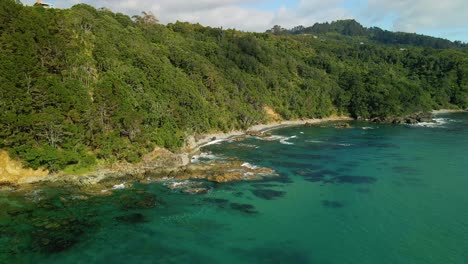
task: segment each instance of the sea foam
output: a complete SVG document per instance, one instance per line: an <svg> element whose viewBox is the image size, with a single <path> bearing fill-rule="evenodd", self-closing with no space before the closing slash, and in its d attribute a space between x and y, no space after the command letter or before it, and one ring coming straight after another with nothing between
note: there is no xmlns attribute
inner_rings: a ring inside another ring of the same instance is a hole
<svg viewBox="0 0 468 264"><path fill-rule="evenodd" d="M420 122L415 124L409 125L411 126L420 127L439 128L443 128L445 124L446 124L449 122L453 121L453 120L446 118L434 118L433 120L436 122Z"/></svg>
<svg viewBox="0 0 468 264"><path fill-rule="evenodd" d="M290 139L297 138L297 136L290 136L292 137L287 137L280 140L280 143L283 144L290 145L294 145L294 143L287 141Z"/></svg>
<svg viewBox="0 0 468 264"><path fill-rule="evenodd" d="M257 169L258 167L247 162L244 163L240 166L245 167L251 169Z"/></svg>
<svg viewBox="0 0 468 264"><path fill-rule="evenodd" d="M195 155L191 157L191 163L197 163L203 160L216 160L221 159L221 158L210 153L203 152L198 155Z"/></svg>

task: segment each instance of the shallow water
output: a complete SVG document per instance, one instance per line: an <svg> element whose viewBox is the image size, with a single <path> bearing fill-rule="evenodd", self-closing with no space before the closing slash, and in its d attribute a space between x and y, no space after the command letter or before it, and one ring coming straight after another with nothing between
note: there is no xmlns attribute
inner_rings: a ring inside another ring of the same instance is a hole
<svg viewBox="0 0 468 264"><path fill-rule="evenodd" d="M352 129L335 129L331 123L310 128L294 127L271 131L277 136L274 140L248 139L244 141L210 145L204 149L219 157L237 157L253 166L262 166L274 168L280 176L267 178L261 181L210 185L212 189L208 194L188 195L169 190L159 182L146 185L135 184L131 189L116 190L111 196L95 197L83 194L73 187L38 187L33 190L21 192L0 191L0 263L322 263L326 264L357 263L425 263L468 263L468 175L464 170L468 161L468 115L463 113L441 115L436 126L397 126L352 122Z"/></svg>

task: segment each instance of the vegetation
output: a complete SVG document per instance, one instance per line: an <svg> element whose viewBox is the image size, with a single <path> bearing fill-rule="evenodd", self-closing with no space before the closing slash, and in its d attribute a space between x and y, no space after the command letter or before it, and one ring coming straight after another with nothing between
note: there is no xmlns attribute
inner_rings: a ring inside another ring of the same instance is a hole
<svg viewBox="0 0 468 264"><path fill-rule="evenodd" d="M13 0L1 0L0 6L0 149L9 150L11 155L24 161L32 168L45 167L53 171L72 166L74 171L81 167L92 167L97 161L112 162L119 160L134 162L158 145L175 151L182 146L187 135L212 131L226 131L245 128L266 120L265 106L270 107L285 119L323 117L333 114L348 114L357 118L397 116L434 108L449 107L468 108L468 59L466 47L461 46L439 49L423 46L407 45L404 50L391 45L379 44L360 34L327 31L316 38L305 34L293 34L249 33L178 22L164 27L150 12L131 18L125 15L81 4L63 10L24 6Z"/></svg>

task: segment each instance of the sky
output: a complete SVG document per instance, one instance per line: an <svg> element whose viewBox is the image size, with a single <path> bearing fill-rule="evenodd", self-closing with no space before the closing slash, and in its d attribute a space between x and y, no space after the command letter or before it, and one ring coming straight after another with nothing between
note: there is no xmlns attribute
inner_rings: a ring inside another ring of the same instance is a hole
<svg viewBox="0 0 468 264"><path fill-rule="evenodd" d="M389 30L423 34L468 42L468 0L309 0L194 0L188 1L182 0L47 0L57 8L67 8L79 3L86 3L98 8L103 7L130 15L139 14L143 11L151 11L164 24L178 21L186 21L214 27L235 28L240 30L262 32L276 25L280 25L285 28L291 28L298 25L310 26L317 22L335 21L341 19L355 19L366 27L376 26ZM25 4L33 4L36 0L21 0Z"/></svg>

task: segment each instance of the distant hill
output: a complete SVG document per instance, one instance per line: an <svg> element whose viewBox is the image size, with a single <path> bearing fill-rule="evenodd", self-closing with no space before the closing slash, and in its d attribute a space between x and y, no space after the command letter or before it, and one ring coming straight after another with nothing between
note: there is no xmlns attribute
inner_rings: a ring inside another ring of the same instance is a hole
<svg viewBox="0 0 468 264"><path fill-rule="evenodd" d="M316 23L311 27L298 26L291 29L284 29L279 26L276 26L266 32L277 34L291 34L295 35L302 34L319 34L336 33L348 36L360 36L379 43L391 45L411 45L425 47L430 47L439 49L456 48L460 48L467 47L467 45L459 41L451 41L446 39L428 36L414 33L394 32L384 30L378 27L374 27L368 28L364 27L359 23L353 19L348 20L340 20L329 23Z"/></svg>

